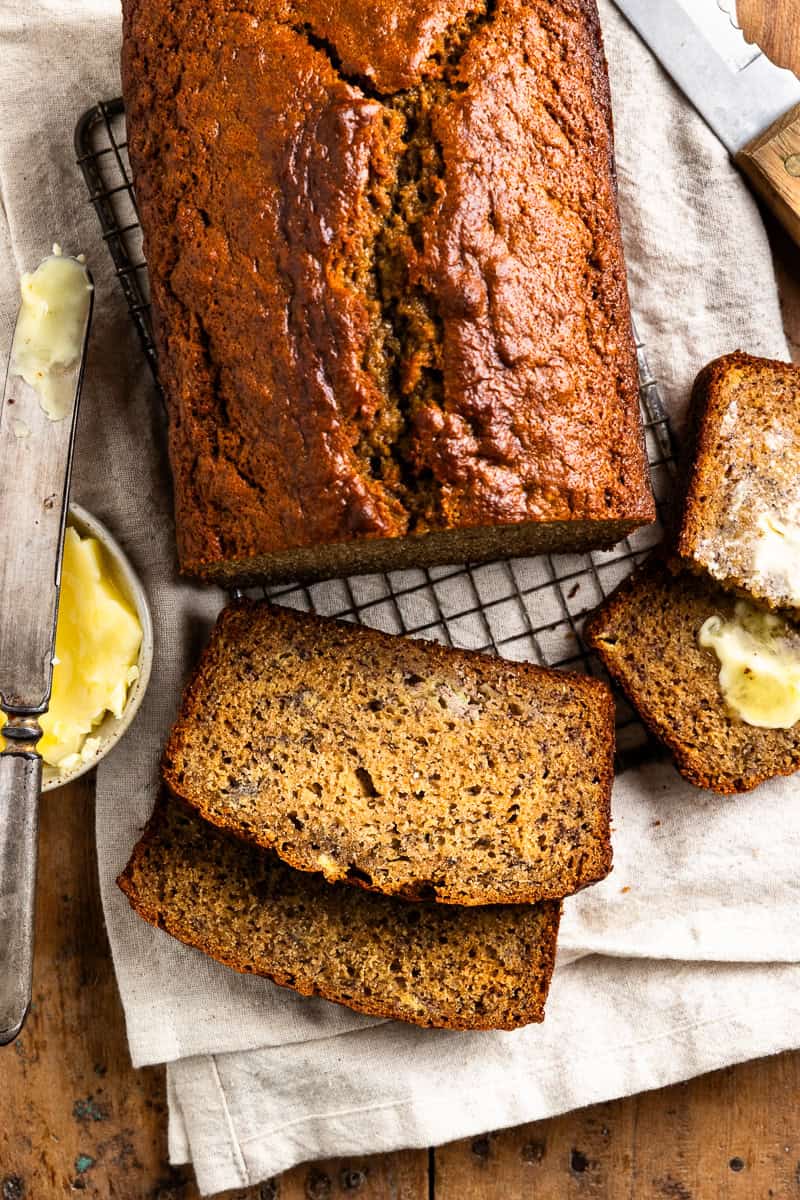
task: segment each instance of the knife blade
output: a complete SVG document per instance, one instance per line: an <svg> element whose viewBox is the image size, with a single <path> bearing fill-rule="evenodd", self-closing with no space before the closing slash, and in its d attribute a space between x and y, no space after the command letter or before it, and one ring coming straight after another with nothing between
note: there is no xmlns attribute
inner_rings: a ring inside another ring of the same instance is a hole
<svg viewBox="0 0 800 1200"><path fill-rule="evenodd" d="M68 290L55 334L68 328L68 344L77 351L69 362L56 344L53 369L43 365L46 346L38 343L29 305L20 307L0 410L0 704L7 720L1 731L7 743L0 756L0 1045L12 1040L20 1030L30 1002L38 808L42 761L35 747L42 733L37 717L47 710L51 689L63 543L68 507L70 478L85 357L92 312L93 286L90 273L79 260L53 255L69 275L80 269L85 289L75 274L77 300L73 304ZM33 296L32 304L47 313L47 298Z"/></svg>
<svg viewBox="0 0 800 1200"><path fill-rule="evenodd" d="M680 88L733 156L800 101L800 81L791 71L774 65L757 46L748 44L731 14L712 0L616 0L614 1ZM729 7L734 8L734 0L729 0Z"/></svg>
<svg viewBox="0 0 800 1200"><path fill-rule="evenodd" d="M735 0L614 0L616 4L699 113L718 136L759 195L800 246L800 81L791 71L773 64L757 45L748 44L735 20Z"/></svg>

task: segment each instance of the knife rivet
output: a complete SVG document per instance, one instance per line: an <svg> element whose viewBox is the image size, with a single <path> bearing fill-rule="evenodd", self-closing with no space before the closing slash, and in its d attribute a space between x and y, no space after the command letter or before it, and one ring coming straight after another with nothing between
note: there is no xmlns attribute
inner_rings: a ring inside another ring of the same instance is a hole
<svg viewBox="0 0 800 1200"><path fill-rule="evenodd" d="M786 158L784 161L784 167L787 173L793 177L800 177L800 153L794 153Z"/></svg>

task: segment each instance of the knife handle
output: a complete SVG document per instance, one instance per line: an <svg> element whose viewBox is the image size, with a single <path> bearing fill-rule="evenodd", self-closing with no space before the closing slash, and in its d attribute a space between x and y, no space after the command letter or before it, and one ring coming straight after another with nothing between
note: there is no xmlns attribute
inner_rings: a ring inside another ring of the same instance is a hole
<svg viewBox="0 0 800 1200"><path fill-rule="evenodd" d="M7 750L0 754L0 1046L16 1039L25 1019L31 1002L39 799L41 786L42 758L33 750Z"/></svg>
<svg viewBox="0 0 800 1200"><path fill-rule="evenodd" d="M743 148L735 157L736 163L747 177L760 198L784 226L796 244L800 245L800 104L776 121L763 133Z"/></svg>

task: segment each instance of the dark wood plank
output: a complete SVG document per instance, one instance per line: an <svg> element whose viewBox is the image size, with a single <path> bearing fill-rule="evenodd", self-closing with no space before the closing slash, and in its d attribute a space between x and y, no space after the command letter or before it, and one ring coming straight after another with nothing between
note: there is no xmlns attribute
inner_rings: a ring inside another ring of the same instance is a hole
<svg viewBox="0 0 800 1200"><path fill-rule="evenodd" d="M350 1160L336 1160L303 1166L287 1173L273 1183L275 1200L386 1200L428 1200L428 1151L407 1151Z"/></svg>
<svg viewBox="0 0 800 1200"><path fill-rule="evenodd" d="M563 1200L766 1200L770 1197L783 1200L800 1195L800 1115L796 1102L800 1080L800 1054L793 1053L724 1070L666 1089L594 1107L508 1131L455 1143L436 1152L436 1200L524 1200L538 1196Z"/></svg>
<svg viewBox="0 0 800 1200"><path fill-rule="evenodd" d="M560 1117L453 1143L437 1151L435 1157L435 1200L518 1200L539 1197L556 1200L594 1200L633 1196L630 1186L631 1150L635 1135L634 1108L631 1101L598 1106Z"/></svg>

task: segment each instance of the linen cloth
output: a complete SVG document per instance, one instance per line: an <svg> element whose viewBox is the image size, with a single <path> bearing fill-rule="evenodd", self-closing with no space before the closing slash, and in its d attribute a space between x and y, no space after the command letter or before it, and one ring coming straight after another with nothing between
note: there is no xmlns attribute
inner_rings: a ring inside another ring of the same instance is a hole
<svg viewBox="0 0 800 1200"><path fill-rule="evenodd" d="M567 902L546 1023L511 1033L454 1034L368 1019L323 1001L302 999L265 981L237 975L151 929L133 915L114 883L153 804L160 746L177 706L179 688L223 596L177 580L169 484L160 408L74 161L71 138L77 116L95 100L117 95L120 22L116 0L0 0L0 338L9 345L19 272L36 264L54 240L87 254L98 287L94 329L80 425L72 495L110 526L138 568L151 598L156 630L155 669L145 703L129 735L97 772L97 845L104 910L135 1064L168 1062L171 1158L193 1162L204 1193L254 1183L305 1159L432 1144L683 1079L722 1065L800 1045L800 930L796 865L800 857L800 788L794 779L777 781L748 796L726 800L692 789L665 763L627 772L616 781L613 801L615 868L608 880ZM720 144L684 101L615 9L603 0L601 10L612 79L621 205L633 306L650 362L679 433L692 378L709 358L741 346L755 353L788 358L767 239L755 205Z"/></svg>

